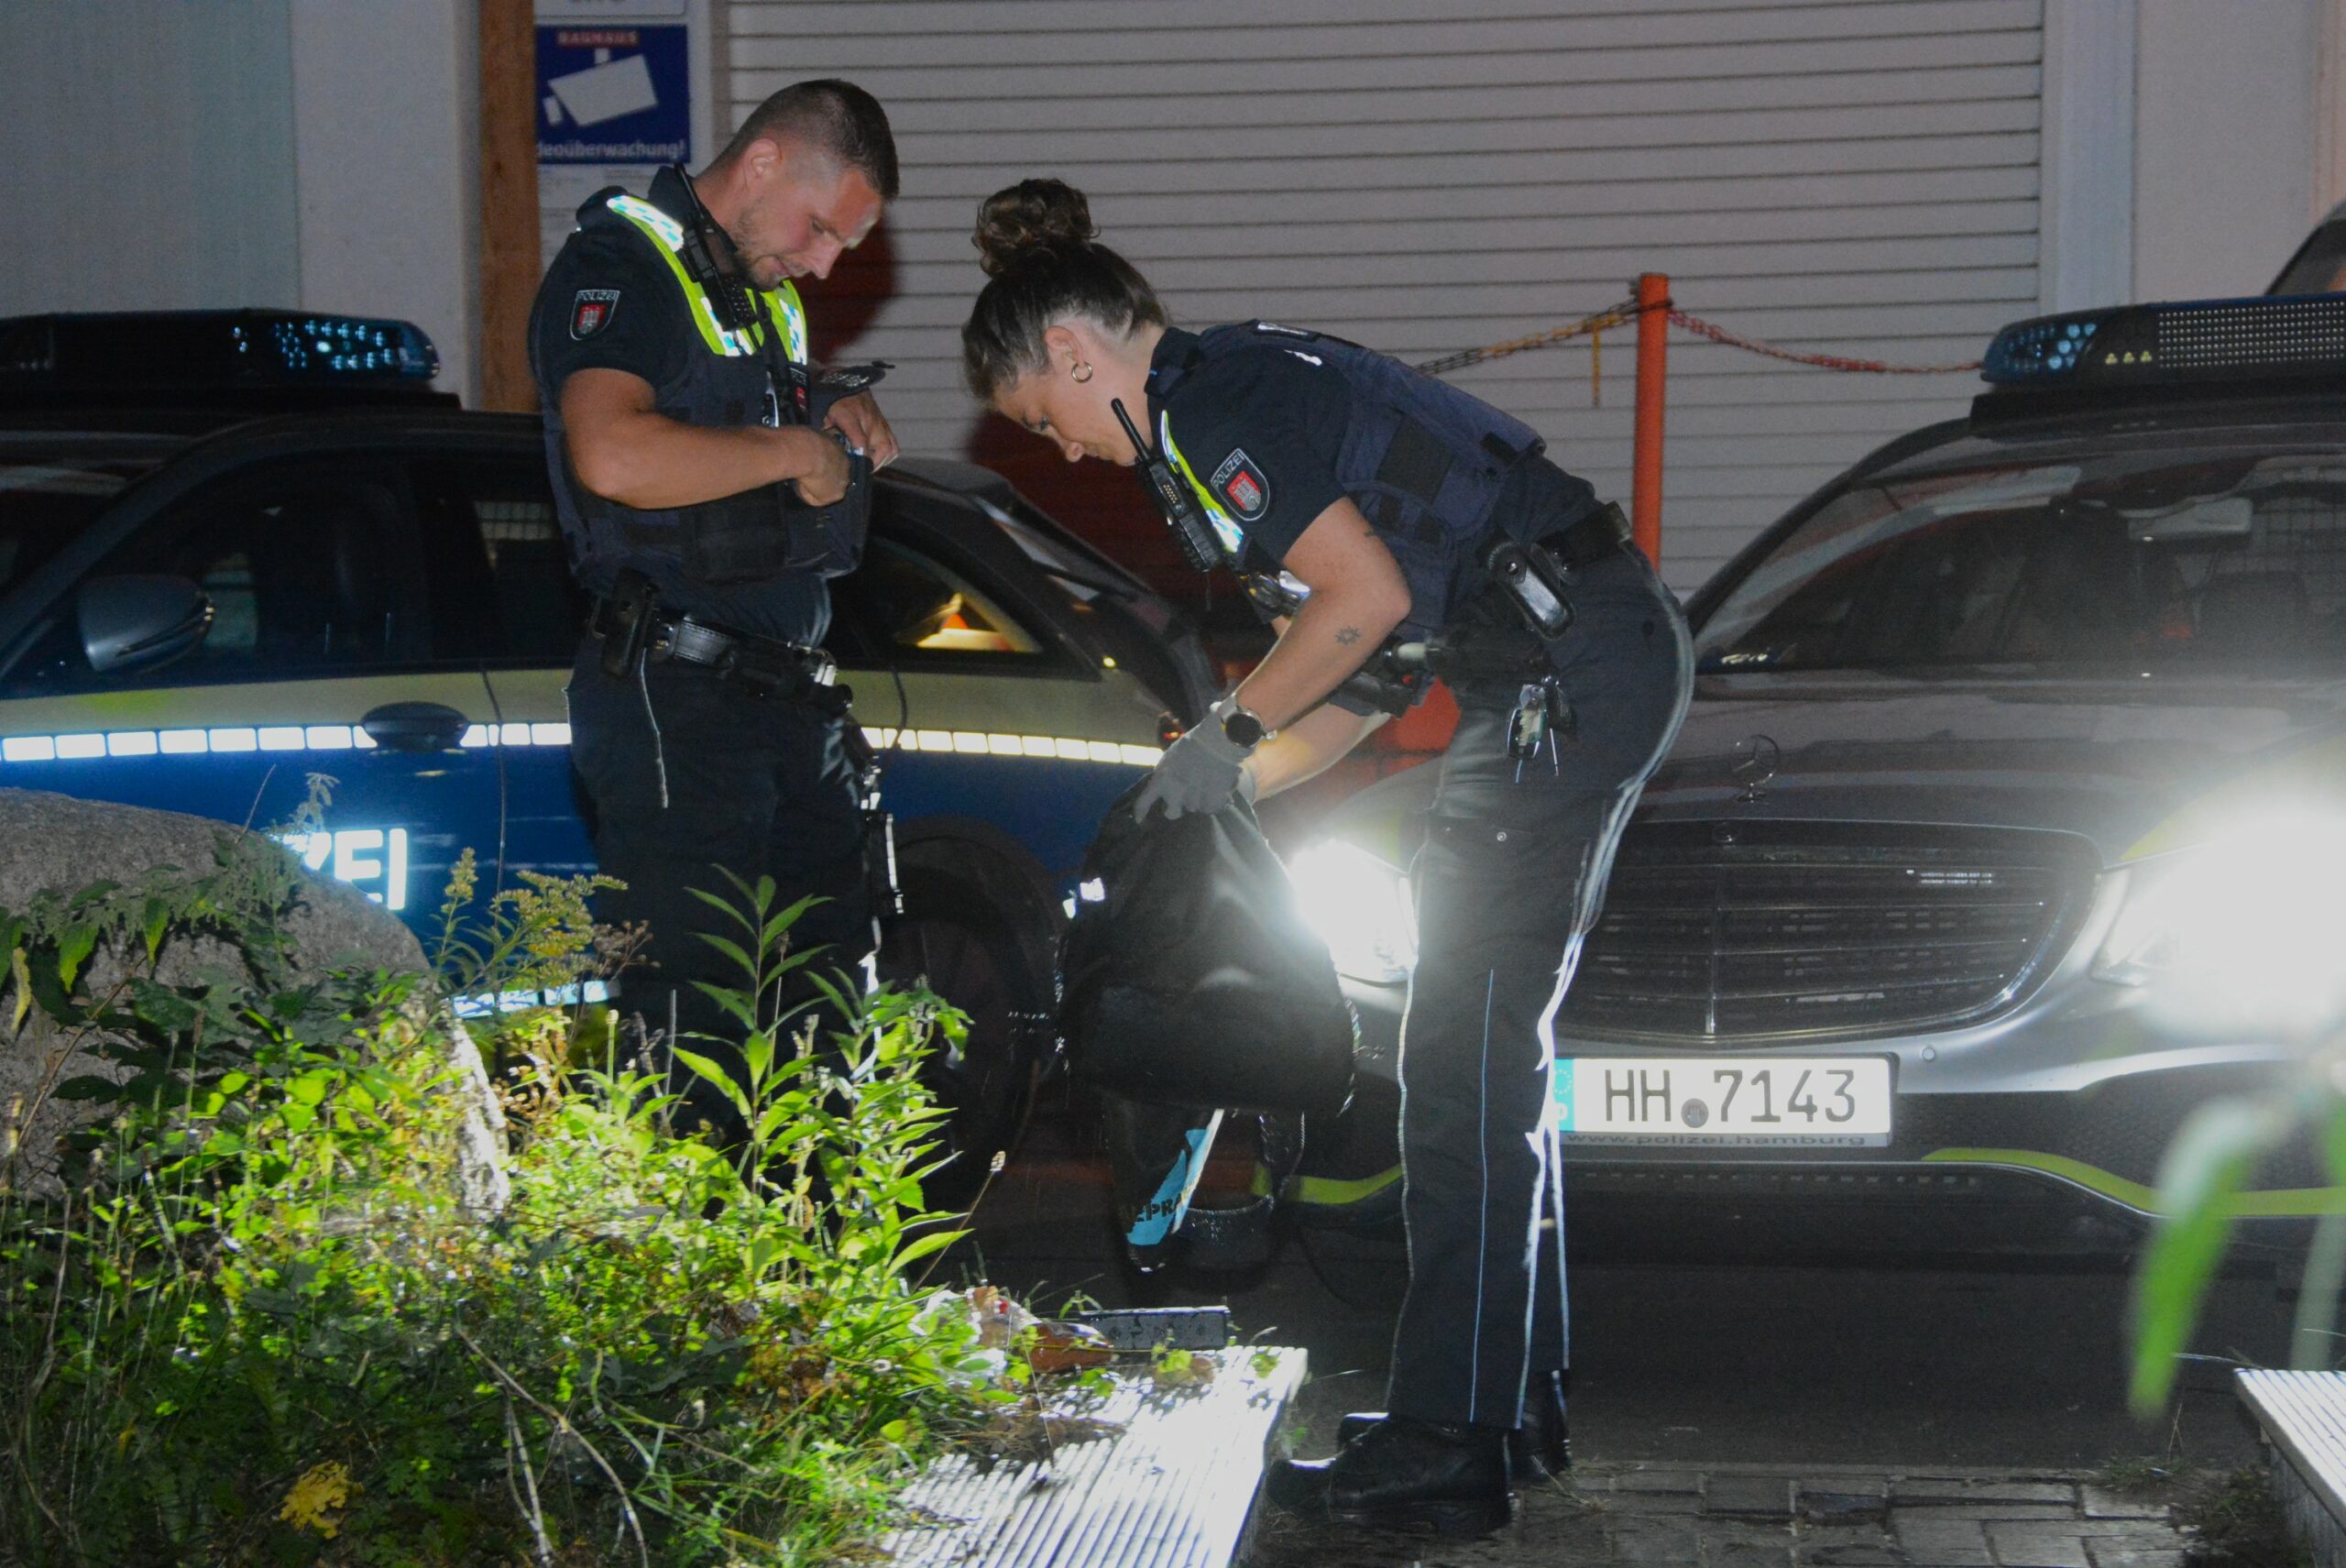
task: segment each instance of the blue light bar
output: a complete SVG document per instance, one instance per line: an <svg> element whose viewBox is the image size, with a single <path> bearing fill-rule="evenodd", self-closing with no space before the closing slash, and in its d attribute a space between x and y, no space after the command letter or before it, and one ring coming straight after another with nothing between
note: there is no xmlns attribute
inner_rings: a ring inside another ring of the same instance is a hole
<svg viewBox="0 0 2346 1568"><path fill-rule="evenodd" d="M363 377L432 379L439 367L435 347L422 329L403 321L335 316L259 317L250 322L240 321L231 329L239 355L259 352L280 375L299 378Z"/></svg>
<svg viewBox="0 0 2346 1568"><path fill-rule="evenodd" d="M2013 323L2001 330L1983 356L1982 378L1994 384L2009 384L2060 376L2072 371L2098 332L2106 313L2087 313Z"/></svg>
<svg viewBox="0 0 2346 1568"><path fill-rule="evenodd" d="M428 387L438 367L437 349L420 327L400 320L269 310L43 314L0 320L0 386L94 391L224 389L327 385L420 390Z"/></svg>
<svg viewBox="0 0 2346 1568"><path fill-rule="evenodd" d="M2346 294L2331 294L2145 304L2033 319L2006 326L1994 338L1983 357L1982 378L1998 387L2077 385L2155 385L2346 375Z"/></svg>

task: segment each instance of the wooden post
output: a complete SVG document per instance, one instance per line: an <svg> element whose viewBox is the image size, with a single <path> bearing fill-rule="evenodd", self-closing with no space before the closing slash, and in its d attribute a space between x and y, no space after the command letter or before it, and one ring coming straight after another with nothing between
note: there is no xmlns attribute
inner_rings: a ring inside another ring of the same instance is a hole
<svg viewBox="0 0 2346 1568"><path fill-rule="evenodd" d="M540 242L534 98L535 41L532 0L479 0L480 141L480 358L483 407L493 411L532 411L538 405L528 363L526 339L529 313L543 269Z"/></svg>
<svg viewBox="0 0 2346 1568"><path fill-rule="evenodd" d="M1634 543L1659 566L1667 334L1670 286L1668 275L1646 273L1637 279L1638 320L1631 515Z"/></svg>

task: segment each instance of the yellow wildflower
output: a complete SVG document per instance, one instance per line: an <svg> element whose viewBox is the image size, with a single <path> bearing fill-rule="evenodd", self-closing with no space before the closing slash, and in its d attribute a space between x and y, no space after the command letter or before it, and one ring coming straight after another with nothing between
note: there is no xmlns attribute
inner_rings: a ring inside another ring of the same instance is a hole
<svg viewBox="0 0 2346 1568"><path fill-rule="evenodd" d="M288 1493L278 1518L292 1524L298 1530L316 1529L323 1537L332 1540L338 1531L339 1520L329 1516L346 1506L352 1485L345 1464L331 1461L314 1466L301 1475Z"/></svg>

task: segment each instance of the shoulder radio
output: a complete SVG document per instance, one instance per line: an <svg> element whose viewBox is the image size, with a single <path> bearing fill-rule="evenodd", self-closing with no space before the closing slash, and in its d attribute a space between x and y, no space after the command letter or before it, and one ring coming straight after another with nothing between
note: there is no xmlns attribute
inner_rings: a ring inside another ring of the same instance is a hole
<svg viewBox="0 0 2346 1568"><path fill-rule="evenodd" d="M1186 558L1198 571L1209 573L1225 563L1217 538L1168 458L1144 437L1120 400L1113 400L1110 405L1137 453L1137 464L1152 502L1171 529Z"/></svg>

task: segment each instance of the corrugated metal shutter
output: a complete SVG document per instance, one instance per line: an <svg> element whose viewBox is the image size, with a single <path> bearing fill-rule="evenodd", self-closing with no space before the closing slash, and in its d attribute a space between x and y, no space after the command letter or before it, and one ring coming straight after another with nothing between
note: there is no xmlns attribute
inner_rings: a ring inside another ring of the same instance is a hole
<svg viewBox="0 0 2346 1568"><path fill-rule="evenodd" d="M1745 333L1819 351L1917 363L1974 358L1996 325L2031 312L2037 296L2040 0L1922 0L1762 5L1720 0L731 0L726 11L729 125L765 93L803 76L846 75L880 95L896 126L905 180L879 248L815 291L818 333L899 365L883 401L911 449L979 455L1065 509L1124 504L1123 480L1054 481L1039 443L999 427L980 431L958 379L958 330L981 280L967 236L977 201L1017 177L1054 173L1086 190L1108 242L1136 261L1187 324L1261 316L1328 329L1413 361L1536 332L1623 299L1636 272L1669 272L1681 307ZM1887 436L1962 410L1970 377L1880 378L1795 368L1672 334L1664 524L1667 576L1689 588L1792 500ZM1626 330L1603 343L1602 407L1593 407L1589 348L1547 349L1459 372L1455 379L1541 428L1560 459L1616 496L1628 493L1632 355Z"/></svg>

